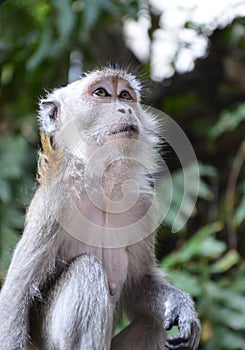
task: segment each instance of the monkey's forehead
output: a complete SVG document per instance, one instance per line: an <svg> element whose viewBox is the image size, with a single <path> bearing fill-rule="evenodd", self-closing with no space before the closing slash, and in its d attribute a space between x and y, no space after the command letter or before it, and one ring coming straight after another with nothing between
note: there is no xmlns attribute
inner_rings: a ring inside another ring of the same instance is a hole
<svg viewBox="0 0 245 350"><path fill-rule="evenodd" d="M110 77L114 77L120 79L126 80L139 96L142 88L141 84L139 80L136 76L124 70L117 69L111 68L104 68L102 69L94 70L94 71L86 73L82 79L86 79L87 83L93 82L100 79Z"/></svg>
<svg viewBox="0 0 245 350"><path fill-rule="evenodd" d="M123 70L114 69L110 68L106 68L96 70L84 74L84 76L80 79L63 87L54 90L49 94L47 94L46 99L52 100L53 99L60 99L64 101L67 95L70 99L71 95L73 99L79 98L81 93L86 90L89 85L99 81L106 78L114 78L125 80L134 90L137 96L137 99L140 103L141 97L141 85L140 81L136 77L136 76ZM42 98L41 101L42 103Z"/></svg>

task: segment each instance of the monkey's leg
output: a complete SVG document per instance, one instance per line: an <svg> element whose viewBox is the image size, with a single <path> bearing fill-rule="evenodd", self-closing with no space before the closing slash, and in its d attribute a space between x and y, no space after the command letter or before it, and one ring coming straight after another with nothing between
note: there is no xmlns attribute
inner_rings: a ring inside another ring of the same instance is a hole
<svg viewBox="0 0 245 350"><path fill-rule="evenodd" d="M51 305L48 306L48 310L44 325L45 342L44 347L45 350L57 349L60 350L107 350L110 348L113 318L113 308L109 298L109 291L107 278L101 264L94 255L84 254L73 261L68 268L62 275L59 282L52 295Z"/></svg>
<svg viewBox="0 0 245 350"><path fill-rule="evenodd" d="M111 350L166 350L165 345L166 335L161 324L156 324L152 319L143 317L135 320L128 326L112 339Z"/></svg>

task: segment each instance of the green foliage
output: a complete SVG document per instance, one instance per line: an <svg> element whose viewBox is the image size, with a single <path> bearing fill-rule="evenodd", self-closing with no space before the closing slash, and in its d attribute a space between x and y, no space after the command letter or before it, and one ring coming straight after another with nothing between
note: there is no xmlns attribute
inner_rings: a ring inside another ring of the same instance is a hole
<svg viewBox="0 0 245 350"><path fill-rule="evenodd" d="M216 138L221 135L225 132L230 132L236 130L240 124L245 122L245 103L241 103L234 109L222 111L218 122L210 129L209 134L211 138Z"/></svg>
<svg viewBox="0 0 245 350"><path fill-rule="evenodd" d="M185 231L187 226L186 227L190 214L195 211L196 194L200 198L210 201L213 199L213 195L206 182L201 179L198 183L196 178L197 172L196 168L198 165L200 176L214 176L215 172L214 168L200 164L195 164L191 163L182 170L177 170L171 174L171 185L165 177L157 183L156 190L158 194L160 209L162 213L166 213L163 222L171 228L172 232L181 231ZM184 173L185 175L185 181L184 178Z"/></svg>
<svg viewBox="0 0 245 350"><path fill-rule="evenodd" d="M241 140L237 153L232 160L232 164L230 174L230 182L227 187L227 195L228 201L231 200L234 202L232 210L234 213L233 223L234 227L238 227L245 223L245 188L244 173L243 168L245 157L245 138L244 140L245 128L244 126L245 122L245 103L241 103L235 108L222 111L219 119L217 123L210 129L209 136L212 139L218 138L222 138L223 134L228 133L232 133L236 132L237 137ZM232 193L230 196L230 192Z"/></svg>
<svg viewBox="0 0 245 350"><path fill-rule="evenodd" d="M5 136L0 139L0 210L0 273L2 276L9 264L12 250L18 239L24 223L24 207L29 201L29 199L33 185L33 180L31 179L30 168L31 164L33 161L32 157L27 157L30 152L30 148L25 138L20 135L15 136Z"/></svg>
<svg viewBox="0 0 245 350"><path fill-rule="evenodd" d="M182 113L183 111L187 111L193 108L193 107L197 101L197 97L196 93L191 91L192 92L189 92L172 97L164 101L162 106L163 110L167 112L170 115L172 115L178 111Z"/></svg>
<svg viewBox="0 0 245 350"><path fill-rule="evenodd" d="M235 215L235 222L237 226L240 226L243 222L244 224L245 212L245 183L244 181L241 185L241 198L236 210Z"/></svg>

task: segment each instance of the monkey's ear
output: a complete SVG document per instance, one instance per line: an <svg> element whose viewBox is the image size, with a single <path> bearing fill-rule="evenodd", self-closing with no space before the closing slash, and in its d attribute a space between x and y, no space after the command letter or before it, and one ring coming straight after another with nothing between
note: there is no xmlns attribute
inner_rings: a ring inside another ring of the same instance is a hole
<svg viewBox="0 0 245 350"><path fill-rule="evenodd" d="M59 114L59 108L58 104L54 101L50 99L44 99L40 101L39 106L39 111L38 118L40 125L41 130L42 130L47 134L51 134L57 130L57 121Z"/></svg>

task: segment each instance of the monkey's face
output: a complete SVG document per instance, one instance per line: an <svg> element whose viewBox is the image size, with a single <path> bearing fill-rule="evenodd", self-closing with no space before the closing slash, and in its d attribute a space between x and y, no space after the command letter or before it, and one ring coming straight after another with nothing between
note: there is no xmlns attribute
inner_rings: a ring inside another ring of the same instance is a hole
<svg viewBox="0 0 245 350"><path fill-rule="evenodd" d="M119 139L124 138L128 139L133 138L137 139L140 132L140 121L136 114L137 104L137 97L136 93L130 84L125 80L115 77L110 77L108 78L101 79L89 85L84 94L84 99L94 110L94 118L92 118L93 123L91 130L93 133L93 126L97 131L100 127L100 138L98 139L104 138L104 140L113 139ZM101 114L102 111L103 117Z"/></svg>
<svg viewBox="0 0 245 350"><path fill-rule="evenodd" d="M44 101L40 116L42 127L46 133L50 133L54 135L55 141L57 148L65 150L74 154L85 161L90 157L93 152L104 147L103 152L103 158L108 157L112 160L127 155L134 158L137 152L143 151L142 143L156 145L156 139L153 135L156 130L156 123L151 114L146 112L141 106L139 101L140 99L139 89L134 77L124 74L116 74L112 71L97 71L61 89L55 91Z"/></svg>

